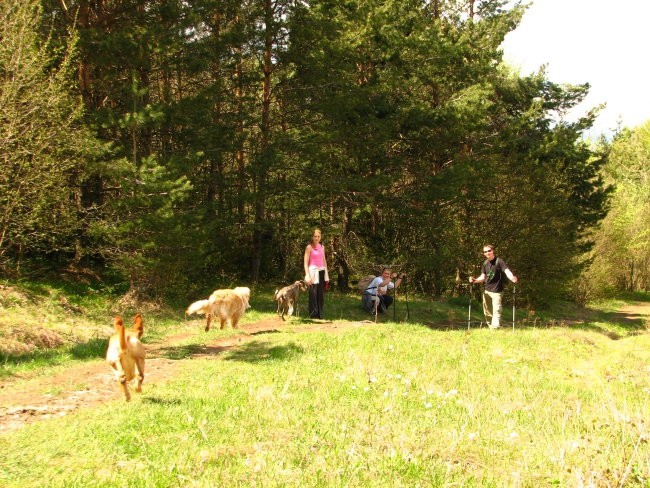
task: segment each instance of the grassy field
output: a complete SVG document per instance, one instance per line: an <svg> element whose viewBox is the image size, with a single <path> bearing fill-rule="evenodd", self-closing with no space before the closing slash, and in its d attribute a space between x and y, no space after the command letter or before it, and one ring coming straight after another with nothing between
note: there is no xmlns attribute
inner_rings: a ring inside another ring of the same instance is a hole
<svg viewBox="0 0 650 488"><path fill-rule="evenodd" d="M391 313L377 324L358 321L369 318L360 311L356 297L330 293L327 303L329 318L355 320L354 325L341 332L301 332L310 322L293 319L284 331L260 335L237 348L209 358L181 360L176 377L162 384L145 384L145 391L130 403L116 401L61 417L34 423L0 436L0 485L10 487L128 486L133 487L295 486L396 487L432 486L561 487L650 486L650 457L648 424L650 417L650 338L643 318L618 313L627 300L604 302L582 310L563 304L538 315L521 310L517 328L492 331L477 324L467 331L467 299L436 302L410 297L409 322L402 322L405 305L402 301L395 322ZM103 352L73 358L70 344L62 344L49 356L33 351L17 357L5 354L4 375L7 381L64 367L74 362L96 361ZM91 298L79 297L74 303L82 312L51 311L52 323L72 318L91 331L87 342L98 341L117 305L90 303ZM172 333L183 310L149 310L153 338ZM244 324L273 316L272 290L257 290ZM5 301L0 327L31 304ZM232 332L216 331L215 338Z"/></svg>

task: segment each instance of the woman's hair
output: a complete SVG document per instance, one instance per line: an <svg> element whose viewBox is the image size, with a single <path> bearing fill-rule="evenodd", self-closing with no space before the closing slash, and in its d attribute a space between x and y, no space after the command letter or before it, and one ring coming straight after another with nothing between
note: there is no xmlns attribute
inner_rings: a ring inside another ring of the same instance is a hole
<svg viewBox="0 0 650 488"><path fill-rule="evenodd" d="M313 235L317 232L322 238L322 233L320 229L318 228L314 228L311 235L310 241L313 241Z"/></svg>

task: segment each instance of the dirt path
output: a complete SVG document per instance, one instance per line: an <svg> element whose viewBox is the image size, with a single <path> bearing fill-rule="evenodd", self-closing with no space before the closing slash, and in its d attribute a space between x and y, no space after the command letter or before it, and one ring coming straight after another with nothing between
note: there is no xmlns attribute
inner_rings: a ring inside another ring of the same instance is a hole
<svg viewBox="0 0 650 488"><path fill-rule="evenodd" d="M619 313L624 315L627 319L632 320L641 318L645 318L646 321L650 319L650 302L636 302L626 306L619 310Z"/></svg>
<svg viewBox="0 0 650 488"><path fill-rule="evenodd" d="M27 423L63 415L81 408L97 405L107 401L121 399L123 396L107 364L101 359L67 369L60 374L41 376L19 381L9 381L0 383L0 433L10 431L21 427ZM163 382L174 376L178 367L185 361L200 357L215 357L223 352L255 339L257 334L282 330L288 324L278 318L258 322L242 326L240 334L212 341L202 346L188 358L181 360L173 360L163 357L166 350L182 343L195 334L188 332L168 337L162 342L146 344L147 356L144 389L150 384ZM373 323L369 322L320 322L293 329L298 332L321 331L335 333ZM204 322L196 320L196 328L202 327Z"/></svg>

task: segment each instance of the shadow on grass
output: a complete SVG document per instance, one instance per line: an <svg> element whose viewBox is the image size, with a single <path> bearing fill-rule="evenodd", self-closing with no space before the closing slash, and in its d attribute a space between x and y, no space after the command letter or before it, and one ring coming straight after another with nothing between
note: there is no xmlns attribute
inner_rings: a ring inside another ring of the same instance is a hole
<svg viewBox="0 0 650 488"><path fill-rule="evenodd" d="M588 312L580 317L554 318L544 318L536 316L532 320L522 314L518 314L514 326L514 330L527 329L539 329L562 328L582 330L598 333L606 336L613 340L617 340L638 335L648 330L649 317L640 313L618 312ZM430 320L418 321L429 329L437 331L471 331L488 327L486 320L481 313L472 314L469 328L467 310L465 310L464 318L458 311L452 319L446 320ZM507 314L502 318L500 330L513 330L512 314Z"/></svg>
<svg viewBox="0 0 650 488"><path fill-rule="evenodd" d="M628 337L635 336L647 331L648 325L649 317L639 313L613 312L602 312L596 320L588 319L581 323L574 324L570 324L570 327L600 333L614 340L618 340ZM626 333L622 334L616 331L611 330L606 327L601 326L598 322L603 322L617 325L625 329Z"/></svg>
<svg viewBox="0 0 650 488"><path fill-rule="evenodd" d="M255 336L260 335L271 334L280 333L281 331L277 329L269 329L265 330L262 330L251 332L250 335Z"/></svg>
<svg viewBox="0 0 650 488"><path fill-rule="evenodd" d="M598 333L604 335L613 340L617 340L638 335L645 331L645 326L630 330L628 333L622 334L593 323L571 323L561 320L552 320L545 323L540 323L534 324L522 321L515 322L514 328L511 321L500 325L499 331L514 331L526 329L558 329L562 328L569 329L576 329ZM470 332L489 328L485 321L472 321L469 328L466 321L462 322L428 323L422 324L429 329L436 331L463 332Z"/></svg>
<svg viewBox="0 0 650 488"><path fill-rule="evenodd" d="M142 401L144 403L167 406L179 405L182 404L182 401L178 399L163 398L151 396L143 396Z"/></svg>
<svg viewBox="0 0 650 488"><path fill-rule="evenodd" d="M179 360L186 359L193 356L201 354L218 354L228 349L230 347L207 347L200 344L190 344L186 345L181 345L165 347L158 350L156 357L159 357L172 360ZM211 353L206 352L208 349L212 351Z"/></svg>
<svg viewBox="0 0 650 488"><path fill-rule="evenodd" d="M634 312L606 312L602 314L604 319L609 322L615 323L624 327L629 328L634 330L645 329L646 323L650 318L646 315Z"/></svg>
<svg viewBox="0 0 650 488"><path fill-rule="evenodd" d="M39 349L26 353L14 355L10 354L2 356L2 364L15 366L30 363L43 367L58 365L64 362L68 356L74 359L82 360L103 358L106 352L107 342L107 338L94 338L86 342L61 347L48 349Z"/></svg>
<svg viewBox="0 0 650 488"><path fill-rule="evenodd" d="M4 367L0 371L0 377L7 377L11 376L15 373L6 367L9 366L17 366L25 364L32 363L38 367L54 366L63 362L61 351L57 349L50 349L46 350L37 350L28 353L13 355L3 355L1 359Z"/></svg>
<svg viewBox="0 0 650 488"><path fill-rule="evenodd" d="M580 309L578 313L570 313L564 317L562 316L550 318L536 318L534 325L523 319L524 325L546 328L564 327L600 333L614 340L638 335L643 332L647 331L650 320L650 316L644 312L643 307L636 308L632 306L626 310L612 311L605 311L588 308Z"/></svg>
<svg viewBox="0 0 650 488"><path fill-rule="evenodd" d="M160 349L155 356L173 360L181 360L191 358L195 358L215 356L228 352L232 353L224 359L231 360L245 361L253 363L262 361L291 359L295 354L304 352L302 348L293 344L285 346L271 346L267 343L262 341L254 341L246 343L231 343L220 345L213 345L193 344L172 346ZM250 335L259 335L275 333L280 331L274 330L256 332Z"/></svg>
<svg viewBox="0 0 650 488"><path fill-rule="evenodd" d="M225 359L231 361L239 361L251 363L255 363L271 361L281 361L290 360L299 354L303 354L305 349L294 343L290 343L283 345L272 345L266 342L258 341L252 341L231 352Z"/></svg>
<svg viewBox="0 0 650 488"><path fill-rule="evenodd" d="M70 354L76 359L85 359L104 358L108 344L108 338L94 338L84 343L77 343L70 347Z"/></svg>

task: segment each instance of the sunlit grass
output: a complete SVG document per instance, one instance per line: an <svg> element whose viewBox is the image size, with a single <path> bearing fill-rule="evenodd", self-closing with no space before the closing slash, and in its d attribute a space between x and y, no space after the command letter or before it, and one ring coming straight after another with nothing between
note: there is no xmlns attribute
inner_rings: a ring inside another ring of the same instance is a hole
<svg viewBox="0 0 650 488"><path fill-rule="evenodd" d="M644 486L650 479L648 443L650 340L645 334L614 341L601 332L563 328L524 328L520 330L433 330L418 323L361 324L340 334L287 332L262 336L218 357L185 361L177 377L161 385L151 384L129 404L119 401L59 419L44 421L0 437L4 469L0 482L5 486L545 486Z"/></svg>
<svg viewBox="0 0 650 488"><path fill-rule="evenodd" d="M0 351L0 379L20 375L41 374L76 363L103 358L106 341L112 330L112 321L115 315L122 314L127 325L136 312L142 313L145 318L145 335L142 342L155 345L170 336L186 335L178 344L188 346L185 355L189 355L196 344L239 333L232 330L203 332L204 317L186 317L183 311L188 304L136 303L125 301L110 289L64 283L25 283L16 284L9 283L0 295L0 338L5 349ZM612 314L622 302L611 299L597 304L598 308L582 309L566 302L557 302L547 309L535 312L525 309L522 302L517 309L517 327L551 327L578 326L600 330L622 337L630 333L630 324L618 324ZM432 328L450 330L467 329L469 297L460 297L434 301L424 297L406 295L402 289L393 308L376 319L380 324L390 321L422 324ZM375 321L375 317L364 312L360 306L360 296L355 293L345 294L333 291L326 295L325 319L336 321ZM273 299L274 288L268 285L252 286L251 307L241 320L242 325L275 318L276 305ZM307 323L307 293L302 293L300 299L300 318L292 318L282 326L292 327ZM471 328L484 326L480 303L473 299ZM511 298L507 296L504 305L504 327L510 327L512 319ZM634 328L644 330L646 325L639 321ZM632 298L642 298L646 294L637 295ZM576 316L581 321L579 326L575 320Z"/></svg>
<svg viewBox="0 0 650 488"><path fill-rule="evenodd" d="M467 331L467 297L434 302L420 297L401 297L395 311L375 318L362 311L357 294L327 293L325 318L352 326L337 334L304 331L323 322L306 319L307 296L301 295L301 317L278 323L278 333L261 335L224 354L184 362L175 378L163 384L146 383L145 392L128 405L121 401L34 424L0 437L3 455L0 482L3 486L570 486L648 486L650 475L647 422L650 390L650 345L644 319L617 314L623 302L605 301L583 310L565 302L545 311L517 310L516 328L493 331L481 326L480 304L474 302L472 330ZM36 310L50 310L42 315L97 331L87 339L70 341L62 346L4 358L3 375L51 374L73 364L102 359L116 307L96 298L77 298L74 303L90 313L78 316L61 306L60 292L39 295L5 305L4 321L23 315L25 325L35 323ZM203 331L204 318L185 317L181 308L149 311L145 316L145 342L152 348L169 336L176 336L175 346L159 354L172 359L187 359L207 342L241 333L235 329ZM241 325L276 318L271 287L256 287ZM43 308L29 305L30 300L47 302ZM127 320L135 310L124 309ZM61 394L55 387L48 394Z"/></svg>

